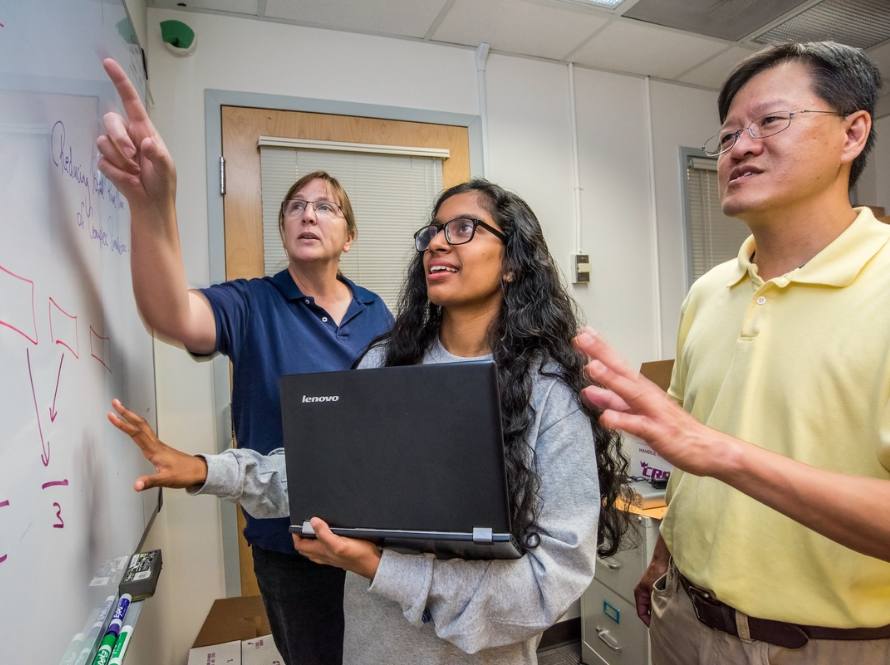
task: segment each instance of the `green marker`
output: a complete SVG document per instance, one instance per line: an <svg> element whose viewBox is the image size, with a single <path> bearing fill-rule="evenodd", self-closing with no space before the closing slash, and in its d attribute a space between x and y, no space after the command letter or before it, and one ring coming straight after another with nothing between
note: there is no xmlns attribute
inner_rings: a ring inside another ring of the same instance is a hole
<svg viewBox="0 0 890 665"><path fill-rule="evenodd" d="M127 625L122 628L112 651L109 665L122 665L124 656L129 643L133 628L131 625Z"/></svg>
<svg viewBox="0 0 890 665"><path fill-rule="evenodd" d="M92 662L92 665L108 665L111 658L111 654L118 636L113 633L106 633L101 642L98 650Z"/></svg>

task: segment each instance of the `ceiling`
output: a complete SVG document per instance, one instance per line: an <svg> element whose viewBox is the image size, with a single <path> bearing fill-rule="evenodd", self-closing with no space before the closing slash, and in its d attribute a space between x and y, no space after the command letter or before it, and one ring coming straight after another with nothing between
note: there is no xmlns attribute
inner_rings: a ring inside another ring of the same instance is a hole
<svg viewBox="0 0 890 665"><path fill-rule="evenodd" d="M598 69L649 76L717 89L737 61L767 43L790 40L801 41L832 39L864 48L879 66L887 83L880 108L890 107L890 0L625 0L612 10L587 6L584 0L146 0L147 6L220 14L261 20L475 47L486 41L493 51L550 59Z"/></svg>

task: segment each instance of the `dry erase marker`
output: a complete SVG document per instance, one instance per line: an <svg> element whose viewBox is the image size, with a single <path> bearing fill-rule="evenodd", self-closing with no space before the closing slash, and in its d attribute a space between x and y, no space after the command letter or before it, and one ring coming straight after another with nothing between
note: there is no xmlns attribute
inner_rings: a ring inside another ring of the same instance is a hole
<svg viewBox="0 0 890 665"><path fill-rule="evenodd" d="M102 640L99 648L92 662L92 665L108 665L111 658L111 654L117 638L117 633L106 633Z"/></svg>
<svg viewBox="0 0 890 665"><path fill-rule="evenodd" d="M111 654L111 660L109 661L109 665L122 665L125 654L129 643L133 628L131 625L124 625L121 629L118 637Z"/></svg>
<svg viewBox="0 0 890 665"><path fill-rule="evenodd" d="M112 620L106 630L106 634L112 633L116 636L120 633L121 627L132 599L131 594L123 594L120 598L118 605L113 616Z"/></svg>

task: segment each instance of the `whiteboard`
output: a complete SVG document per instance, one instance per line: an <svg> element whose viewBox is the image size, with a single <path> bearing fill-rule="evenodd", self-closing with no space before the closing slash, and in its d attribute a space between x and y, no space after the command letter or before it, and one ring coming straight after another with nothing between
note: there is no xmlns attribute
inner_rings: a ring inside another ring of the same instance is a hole
<svg viewBox="0 0 890 665"><path fill-rule="evenodd" d="M126 67L142 92L145 88L142 59L123 0L0 0L0 373L0 595L5 600L0 607L0 662L83 663L96 643L129 557L138 547L160 501L158 490L137 494L131 487L136 476L151 470L136 448L104 419L112 398L117 396L156 425L152 341L136 310L131 286L129 213L124 199L97 170L96 140L103 114L118 103L100 65L101 56L112 55Z"/></svg>

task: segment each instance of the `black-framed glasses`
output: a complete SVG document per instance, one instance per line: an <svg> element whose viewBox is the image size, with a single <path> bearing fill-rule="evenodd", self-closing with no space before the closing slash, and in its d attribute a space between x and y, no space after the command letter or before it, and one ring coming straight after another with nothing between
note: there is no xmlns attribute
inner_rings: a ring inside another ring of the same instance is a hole
<svg viewBox="0 0 890 665"><path fill-rule="evenodd" d="M343 215L339 206L331 201L325 200L309 201L297 198L285 200L282 205L282 214L286 217L302 215L309 206L313 208L317 217L324 218L335 218Z"/></svg>
<svg viewBox="0 0 890 665"><path fill-rule="evenodd" d="M459 217L444 223L432 223L419 229L414 235L415 245L418 252L425 252L435 237L440 231L444 230L446 242L450 245L458 245L470 242L475 236L476 228L480 226L501 240L506 243L507 236L501 231L477 218Z"/></svg>
<svg viewBox="0 0 890 665"><path fill-rule="evenodd" d="M777 111L766 114L743 128L732 131L724 130L708 139L702 148L707 156L718 156L732 149L740 137L743 131L747 132L752 139L759 140L772 136L783 131L789 127L793 118L798 115L809 114L826 114L844 117L844 114L836 111L803 109L795 111Z"/></svg>

